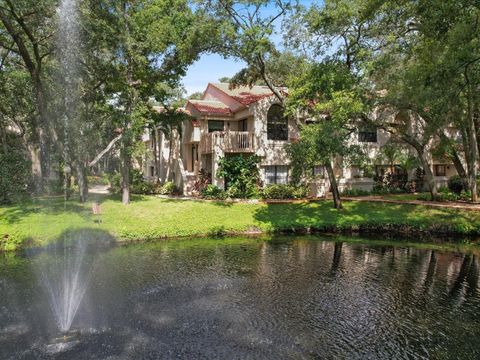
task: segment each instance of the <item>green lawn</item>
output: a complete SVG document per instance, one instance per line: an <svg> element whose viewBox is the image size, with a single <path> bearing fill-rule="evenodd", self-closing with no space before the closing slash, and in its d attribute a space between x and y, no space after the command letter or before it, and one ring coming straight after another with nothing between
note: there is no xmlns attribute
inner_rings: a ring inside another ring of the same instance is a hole
<svg viewBox="0 0 480 360"><path fill-rule="evenodd" d="M341 211L334 210L330 201L326 201L283 204L258 204L211 202L162 199L149 196L134 196L130 205L124 207L118 198L110 196L100 197L102 215L94 216L91 210L92 204L88 203L83 205L72 201L65 204L62 199L45 199L19 205L0 207L0 248L9 250L32 245L43 245L61 238L62 233L68 230L95 229L105 232L122 241L182 236L207 235L253 231L271 232L281 230L297 229L309 227L320 230L348 229L379 230L390 232L409 230L437 232L448 231L464 235L480 234L480 212L469 212L450 209L430 208L422 206L359 202L344 202L345 209Z"/></svg>

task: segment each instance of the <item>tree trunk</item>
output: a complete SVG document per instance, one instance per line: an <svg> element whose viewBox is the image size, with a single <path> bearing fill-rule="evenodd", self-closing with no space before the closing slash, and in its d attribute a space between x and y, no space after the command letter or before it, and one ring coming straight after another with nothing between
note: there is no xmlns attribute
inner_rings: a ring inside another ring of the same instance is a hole
<svg viewBox="0 0 480 360"><path fill-rule="evenodd" d="M467 156L467 162L469 185L471 193L471 202L477 202L478 198L477 189L477 184L476 180L477 176L478 156L478 146L476 133L475 120L475 112L471 94L474 94L471 90L466 93L468 105L467 114L468 128L469 156Z"/></svg>
<svg viewBox="0 0 480 360"><path fill-rule="evenodd" d="M478 156L475 131L470 130L470 137L470 160L468 164L468 175L469 185L471 193L471 202L478 202L477 187L477 166Z"/></svg>
<svg viewBox="0 0 480 360"><path fill-rule="evenodd" d="M160 168L159 166L158 151L157 134L157 130L155 127L152 133L153 148L154 158L154 171L155 183L159 183L160 182L159 173Z"/></svg>
<svg viewBox="0 0 480 360"><path fill-rule="evenodd" d="M171 180L172 170L171 170L173 154L172 148L173 142L173 132L174 131L170 130L169 141L169 150L168 159L167 170L166 181L170 181Z"/></svg>
<svg viewBox="0 0 480 360"><path fill-rule="evenodd" d="M130 156L128 155L128 151L127 147L124 143L121 153L121 181L122 199L122 203L127 206L130 202L130 177L129 179L130 171Z"/></svg>
<svg viewBox="0 0 480 360"><path fill-rule="evenodd" d="M7 145L7 137L6 130L2 123L0 118L0 141L2 145L4 153L7 153L8 150Z"/></svg>
<svg viewBox="0 0 480 360"><path fill-rule="evenodd" d="M40 146L36 143L30 143L28 146L30 155L31 165L33 188L34 194L40 194L43 190L42 178L41 153Z"/></svg>
<svg viewBox="0 0 480 360"><path fill-rule="evenodd" d="M453 163L457 172L459 176L463 178L467 178L467 174L462 162L455 147L455 145L450 143L450 139L447 135L446 132L440 132L439 136L440 134L441 139L445 141L450 149L450 153L449 156L448 156Z"/></svg>
<svg viewBox="0 0 480 360"><path fill-rule="evenodd" d="M423 148L416 148L417 151L423 167L425 173L425 177L428 185L429 191L431 195L431 200L434 201L436 200L438 192L437 191L436 184L433 172L430 166L430 164L427 153L425 152Z"/></svg>
<svg viewBox="0 0 480 360"><path fill-rule="evenodd" d="M339 191L338 186L335 175L334 174L332 165L330 161L328 161L325 165L329 179L332 190L332 192L334 203L334 207L337 209L342 209L342 205Z"/></svg>
<svg viewBox="0 0 480 360"><path fill-rule="evenodd" d="M83 163L82 161L78 160L75 163L76 170L77 176L77 180L79 189L80 201L81 203L85 203L87 201L88 195L88 182L86 174L86 167Z"/></svg>
<svg viewBox="0 0 480 360"><path fill-rule="evenodd" d="M452 151L451 159L459 176L463 178L467 178L467 174L462 162L459 156L457 151L454 148Z"/></svg>
<svg viewBox="0 0 480 360"><path fill-rule="evenodd" d="M126 116L124 121L123 132L123 139L120 153L121 159L120 163L121 175L122 203L127 206L130 202L130 178L131 156L130 151L132 144L132 114L135 102L135 93L133 77L134 71L134 63L132 53L128 10L130 5L125 1L123 4L123 13L127 48L125 52L126 68L126 83L129 89L127 92L127 103L125 107L125 112Z"/></svg>

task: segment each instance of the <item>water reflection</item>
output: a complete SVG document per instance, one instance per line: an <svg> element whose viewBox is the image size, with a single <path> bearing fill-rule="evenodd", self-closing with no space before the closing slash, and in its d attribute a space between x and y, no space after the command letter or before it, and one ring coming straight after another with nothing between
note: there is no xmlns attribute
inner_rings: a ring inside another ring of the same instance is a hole
<svg viewBox="0 0 480 360"><path fill-rule="evenodd" d="M192 240L139 244L116 247L97 255L95 274L92 278L85 301L79 308L79 321L74 325L80 332L77 345L67 351L54 354L55 358L82 359L89 356L98 359L165 358L367 358L477 358L480 352L480 344L473 340L480 335L480 298L478 294L478 260L475 254L465 254L410 247L365 245L314 238L289 238L264 241L254 239ZM0 261L0 358L40 358L49 356L44 349L53 333L44 330L52 327L43 296L32 273L32 258L22 258L14 265L7 261Z"/></svg>

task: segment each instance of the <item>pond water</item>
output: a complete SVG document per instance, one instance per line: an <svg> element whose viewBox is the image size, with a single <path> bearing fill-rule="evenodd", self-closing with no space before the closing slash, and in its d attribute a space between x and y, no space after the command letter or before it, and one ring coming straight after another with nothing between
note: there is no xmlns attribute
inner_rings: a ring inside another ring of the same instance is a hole
<svg viewBox="0 0 480 360"><path fill-rule="evenodd" d="M346 238L316 237L279 237L267 241L250 238L181 240L113 246L86 252L94 267L70 332L62 339L57 329L45 289L40 280L37 263L52 255L41 253L18 256L0 255L0 359L166 359L175 358L198 359L250 359L399 358L472 359L480 357L480 305L478 260L475 255L388 244L345 242ZM56 347L60 342L69 346Z"/></svg>

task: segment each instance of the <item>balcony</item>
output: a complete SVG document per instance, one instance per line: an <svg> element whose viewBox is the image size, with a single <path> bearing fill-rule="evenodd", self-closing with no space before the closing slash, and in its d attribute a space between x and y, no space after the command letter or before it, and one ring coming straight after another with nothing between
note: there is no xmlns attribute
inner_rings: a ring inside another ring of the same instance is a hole
<svg viewBox="0 0 480 360"><path fill-rule="evenodd" d="M240 131L216 131L203 135L200 142L200 149L203 154L213 153L215 148L221 149L224 153L239 153L254 152L254 148L253 144L254 138L253 133Z"/></svg>

